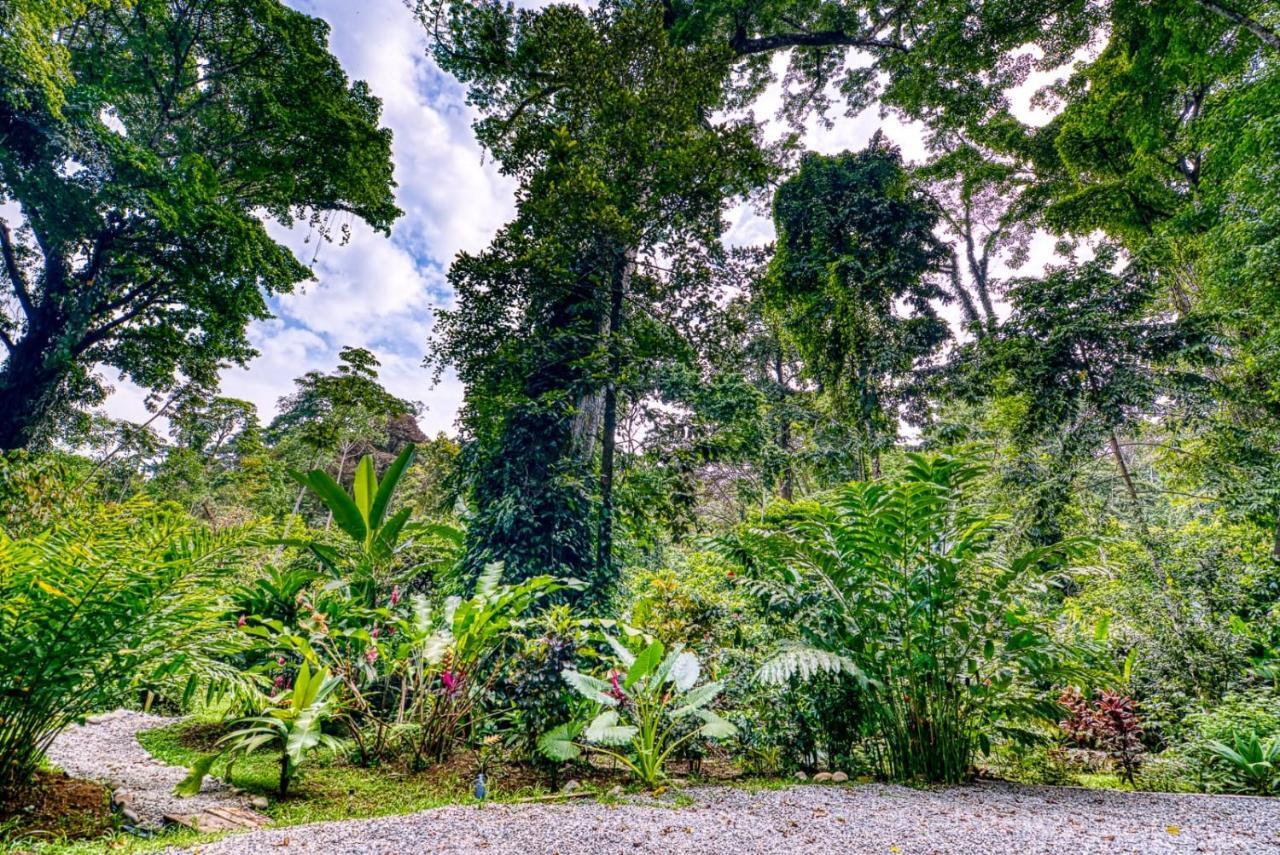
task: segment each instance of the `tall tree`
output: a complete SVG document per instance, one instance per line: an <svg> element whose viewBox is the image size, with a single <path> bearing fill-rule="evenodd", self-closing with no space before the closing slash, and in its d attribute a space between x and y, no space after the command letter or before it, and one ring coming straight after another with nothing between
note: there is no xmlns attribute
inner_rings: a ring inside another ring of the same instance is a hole
<svg viewBox="0 0 1280 855"><path fill-rule="evenodd" d="M267 233L264 216L289 226L300 218L327 235L336 217L356 217L385 232L398 213L391 194L390 133L378 126L380 105L363 83L350 83L326 47L327 25L271 0L135 0L63 6L64 16L26 16L32 37L57 44L59 60L43 77L60 82L59 97L15 98L12 89L0 102L0 199L21 209L21 222L0 222L3 275L0 335L5 360L0 370L0 449L22 447L46 434L58 412L100 398L104 390L91 372L96 364L110 365L147 389L173 388L181 377L212 387L219 367L253 355L244 332L249 320L268 316L265 295L287 291L310 273Z"/></svg>
<svg viewBox="0 0 1280 855"><path fill-rule="evenodd" d="M932 278L946 256L934 233L939 214L904 169L899 151L877 134L864 151L833 156L806 155L797 174L780 187L774 201L774 220L778 235L772 273L765 281L765 303L777 313L804 360L808 375L816 381L837 411L857 423L863 442L863 478L878 466L879 453L897 437L898 420L920 405L909 381L913 370L937 352L949 331L933 305L944 296Z"/></svg>
<svg viewBox="0 0 1280 855"><path fill-rule="evenodd" d="M767 172L752 122L712 118L726 107L722 84L731 57L721 46L673 45L667 37L664 9L656 0L611 0L586 11L564 5L525 11L500 3L420 3L420 13L433 34L436 60L469 85L469 99L483 110L476 134L508 172L522 179L518 218L482 257L460 259L453 271L460 308L445 315L437 355L456 366L468 387L468 413L477 412L500 393L515 395L488 448L504 448L500 474L482 473L487 486L476 494L483 520L493 508L495 530L472 526L477 543L484 537L486 557L504 557L517 573L545 571L547 557L573 558L569 566L605 581L614 575L614 507L618 427L628 366L637 360L646 319L671 316L669 310L695 301L687 286L718 248L723 201L761 182ZM592 493L599 497L594 556L585 557L584 534L577 524ZM512 505L543 495L551 502L527 517L512 516ZM538 455L524 456L507 443L537 440ZM581 479L597 462L599 483L590 491ZM566 524L576 533L547 537ZM487 304L504 312L477 311Z"/></svg>

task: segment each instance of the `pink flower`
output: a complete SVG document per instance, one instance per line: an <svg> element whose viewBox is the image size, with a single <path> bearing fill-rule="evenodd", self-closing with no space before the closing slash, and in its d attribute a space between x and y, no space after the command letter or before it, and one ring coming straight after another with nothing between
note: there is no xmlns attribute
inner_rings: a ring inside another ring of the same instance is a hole
<svg viewBox="0 0 1280 855"><path fill-rule="evenodd" d="M281 655L277 657L277 664L283 667L286 663L285 656Z"/></svg>
<svg viewBox="0 0 1280 855"><path fill-rule="evenodd" d="M376 646L371 646L365 655L367 662L371 665L377 661L378 657L378 651Z"/></svg>
<svg viewBox="0 0 1280 855"><path fill-rule="evenodd" d="M461 674L456 674L451 671L444 671L441 675L442 682L447 694L454 694L457 690Z"/></svg>
<svg viewBox="0 0 1280 855"><path fill-rule="evenodd" d="M609 694L620 701L626 700L627 696L620 684L619 677L621 673L616 670L610 671L610 680L612 688Z"/></svg>
<svg viewBox="0 0 1280 855"><path fill-rule="evenodd" d="M371 637L376 639L379 635L380 630L378 626L374 625L372 628L370 633Z"/></svg>
<svg viewBox="0 0 1280 855"><path fill-rule="evenodd" d="M399 584L393 586L390 597L390 605L393 606L397 605L401 597Z"/></svg>
<svg viewBox="0 0 1280 855"><path fill-rule="evenodd" d="M240 627L244 627L246 624L246 616L243 615L239 617L237 624Z"/></svg>

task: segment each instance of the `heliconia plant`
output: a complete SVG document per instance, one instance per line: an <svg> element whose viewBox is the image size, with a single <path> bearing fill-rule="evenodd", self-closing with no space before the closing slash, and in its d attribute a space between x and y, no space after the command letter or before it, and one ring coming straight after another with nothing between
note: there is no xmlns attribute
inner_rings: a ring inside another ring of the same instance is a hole
<svg viewBox="0 0 1280 855"><path fill-rule="evenodd" d="M549 758L562 762L575 759L585 750L612 757L629 769L640 782L652 788L666 778L665 764L679 748L695 738L725 739L737 733L734 725L709 708L725 687L720 681L697 686L701 668L698 658L677 646L669 652L656 640L636 655L610 636L608 640L618 658L618 665L602 679L567 668L562 675L567 684L590 702L588 716L554 727L539 740L539 749Z"/></svg>

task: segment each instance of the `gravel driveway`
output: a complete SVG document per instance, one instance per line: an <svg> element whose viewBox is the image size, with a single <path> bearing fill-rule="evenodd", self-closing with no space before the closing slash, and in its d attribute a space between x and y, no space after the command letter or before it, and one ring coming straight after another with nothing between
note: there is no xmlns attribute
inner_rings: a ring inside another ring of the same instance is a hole
<svg viewBox="0 0 1280 855"><path fill-rule="evenodd" d="M1280 800L1128 793L990 784L925 791L893 786L799 786L773 791L749 791L721 788L690 791L697 804L681 808L597 804L449 807L406 816L332 822L257 831L197 847L198 855L284 855L303 853L390 855L404 853L557 853L561 855L600 855L604 853L696 853L700 855L742 855L746 853L900 853L904 855L978 855L1046 853L1082 854L1154 853L1280 853Z"/></svg>

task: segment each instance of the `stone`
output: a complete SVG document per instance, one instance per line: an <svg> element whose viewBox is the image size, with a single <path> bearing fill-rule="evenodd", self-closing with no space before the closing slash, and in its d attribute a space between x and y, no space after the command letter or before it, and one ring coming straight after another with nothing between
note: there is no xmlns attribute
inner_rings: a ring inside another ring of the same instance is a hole
<svg viewBox="0 0 1280 855"><path fill-rule="evenodd" d="M130 791L119 789L112 793L111 801L114 807L121 808L131 805L134 801L134 796Z"/></svg>
<svg viewBox="0 0 1280 855"><path fill-rule="evenodd" d="M833 777L832 773L828 772L820 772L815 775L813 779L814 783L827 783L832 781Z"/></svg>
<svg viewBox="0 0 1280 855"><path fill-rule="evenodd" d="M809 780L807 774L803 771L797 771L794 775L795 780L802 782Z"/></svg>
<svg viewBox="0 0 1280 855"><path fill-rule="evenodd" d="M560 792L567 794L575 792L581 788L580 782L575 779L571 779L562 786Z"/></svg>
<svg viewBox="0 0 1280 855"><path fill-rule="evenodd" d="M849 776L844 771L836 771L831 778L832 782L837 783L844 783L849 780Z"/></svg>
<svg viewBox="0 0 1280 855"><path fill-rule="evenodd" d="M269 801L266 797L258 795L260 796L255 796L250 799L250 803L253 808L261 810L269 807Z"/></svg>
<svg viewBox="0 0 1280 855"><path fill-rule="evenodd" d="M139 825L141 821L139 815L131 807L124 807L121 811L121 815L125 822L135 825Z"/></svg>
<svg viewBox="0 0 1280 855"><path fill-rule="evenodd" d="M624 788L620 785L615 785L608 791L607 795L611 797L620 797L624 795Z"/></svg>

